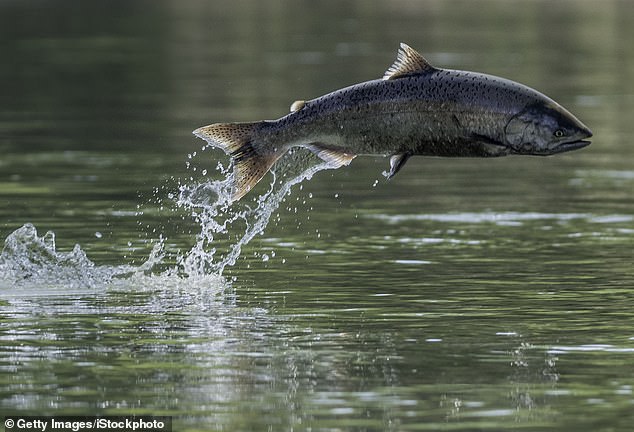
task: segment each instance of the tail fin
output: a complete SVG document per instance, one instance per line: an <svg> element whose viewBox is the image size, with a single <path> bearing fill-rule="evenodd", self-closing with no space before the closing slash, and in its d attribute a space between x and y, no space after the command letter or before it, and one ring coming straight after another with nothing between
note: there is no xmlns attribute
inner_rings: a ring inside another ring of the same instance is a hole
<svg viewBox="0 0 634 432"><path fill-rule="evenodd" d="M231 202L237 201L252 189L270 169L275 162L282 156L283 152L279 152L274 149L268 152L265 146L258 146L256 142L257 134L262 122L252 123L229 123L208 125L194 130L193 134L205 140L210 144L223 150L232 157L234 165L234 189Z"/></svg>

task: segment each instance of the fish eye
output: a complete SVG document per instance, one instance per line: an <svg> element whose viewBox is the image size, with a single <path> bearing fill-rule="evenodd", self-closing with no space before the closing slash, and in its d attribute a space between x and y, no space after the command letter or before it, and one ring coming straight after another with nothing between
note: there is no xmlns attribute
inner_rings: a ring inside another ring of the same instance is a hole
<svg viewBox="0 0 634 432"><path fill-rule="evenodd" d="M565 132L561 129L557 129L554 133L554 135L556 138L560 138L564 136L565 136Z"/></svg>

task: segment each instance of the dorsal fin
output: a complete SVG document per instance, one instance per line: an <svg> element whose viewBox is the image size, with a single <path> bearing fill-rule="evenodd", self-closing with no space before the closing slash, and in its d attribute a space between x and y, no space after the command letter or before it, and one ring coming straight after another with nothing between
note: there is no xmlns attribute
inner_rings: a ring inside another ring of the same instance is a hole
<svg viewBox="0 0 634 432"><path fill-rule="evenodd" d="M436 70L421 54L404 43L401 43L398 51L397 58L395 61L385 73L383 77L384 80L389 80L413 74L431 72Z"/></svg>

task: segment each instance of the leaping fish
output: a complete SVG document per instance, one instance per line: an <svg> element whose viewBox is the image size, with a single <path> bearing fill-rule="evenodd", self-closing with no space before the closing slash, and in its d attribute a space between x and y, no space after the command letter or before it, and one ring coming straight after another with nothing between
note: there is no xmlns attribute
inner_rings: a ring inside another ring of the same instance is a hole
<svg viewBox="0 0 634 432"><path fill-rule="evenodd" d="M394 177L412 155L452 157L494 157L512 154L545 156L579 149L590 144L591 130L558 103L538 91L513 81L482 73L436 68L419 53L402 42L396 60L387 70L382 78L352 85L311 100L293 102L290 114L275 120L239 123L218 123L198 128L193 133L213 146L223 149L233 160L234 180L232 201L238 200L251 190L281 156L294 146L305 147L335 168L347 165L358 155L378 155L391 156L388 178Z"/></svg>

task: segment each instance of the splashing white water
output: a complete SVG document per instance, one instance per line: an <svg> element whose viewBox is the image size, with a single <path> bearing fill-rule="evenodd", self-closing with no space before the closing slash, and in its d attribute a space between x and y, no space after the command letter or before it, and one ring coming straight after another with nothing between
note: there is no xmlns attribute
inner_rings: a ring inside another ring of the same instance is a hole
<svg viewBox="0 0 634 432"><path fill-rule="evenodd" d="M69 275L74 284L91 284L92 280L99 275L94 274L95 266L77 244L70 253L57 252L55 245L55 234L49 231L39 238L36 228L31 224L26 224L10 234L5 241L5 245L0 256L0 270L4 279L17 281L34 280L45 282L52 282L60 276L60 270Z"/></svg>
<svg viewBox="0 0 634 432"><path fill-rule="evenodd" d="M55 286L63 285L67 288L94 287L110 281L115 278L148 272L163 259L162 251L163 245L161 241L155 244L147 260L141 265L136 267L127 265L115 266L96 266L77 243L70 252L57 251L55 241L55 234L49 231L40 237L35 226L28 223L11 233L6 239L4 247L0 255L0 280L13 286L28 284Z"/></svg>
<svg viewBox="0 0 634 432"><path fill-rule="evenodd" d="M201 227L201 231L193 248L179 261L184 272L189 275L196 275L213 273L221 275L226 267L234 265L241 253L242 247L265 229L273 213L290 191L292 186L310 178L317 172L334 168L326 162L320 162L310 153L297 149L284 157L276 166L276 170L272 172L273 179L268 190L257 198L255 208L247 204L239 205L230 203L232 179L230 176L221 181L215 181L189 186L181 186L178 201L178 205L188 208ZM232 227L242 225L242 232L237 235L226 252L221 255L215 245L215 240L218 235L229 235Z"/></svg>
<svg viewBox="0 0 634 432"><path fill-rule="evenodd" d="M181 185L176 203L180 207L190 210L193 218L201 227L193 247L185 253L180 253L177 262L177 268L171 268L159 274L162 278L171 277L194 279L203 279L209 276L221 276L226 267L235 264L244 246L266 228L273 213L289 193L293 185L310 178L319 171L333 168L306 151L299 150L290 153L277 164L270 187L266 192L250 202L246 199L234 204L230 202L232 178L229 174L225 179L190 185ZM55 243L55 234L49 231L40 237L34 225L27 223L8 236L0 256L0 284L13 287L26 284L31 285L74 287L96 287L122 279L143 277L151 274L164 260L164 247L162 237L156 242L147 260L142 265L96 266L78 244L69 252L57 251ZM230 238L227 250L219 251L216 240L218 236ZM222 173L226 175L226 171L219 167Z"/></svg>

